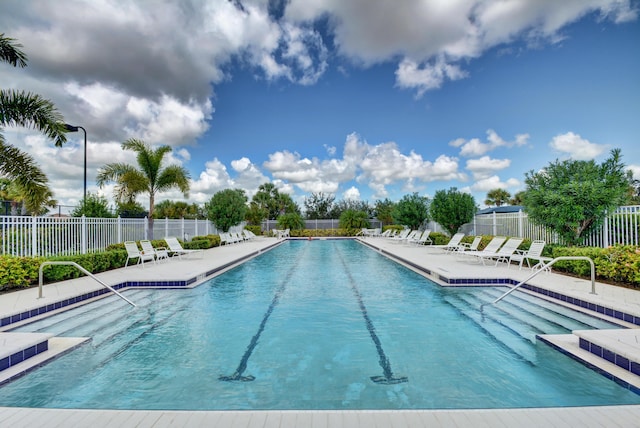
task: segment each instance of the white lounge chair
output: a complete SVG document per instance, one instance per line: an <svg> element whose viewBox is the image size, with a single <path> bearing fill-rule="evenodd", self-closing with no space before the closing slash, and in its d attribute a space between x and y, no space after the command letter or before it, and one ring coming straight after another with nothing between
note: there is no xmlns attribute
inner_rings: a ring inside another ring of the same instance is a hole
<svg viewBox="0 0 640 428"><path fill-rule="evenodd" d="M482 240L482 236L476 236L472 242L470 243L461 242L458 246L455 251L459 252L462 256L467 251L478 251L479 244L480 244Z"/></svg>
<svg viewBox="0 0 640 428"><path fill-rule="evenodd" d="M165 240L169 248L169 252L173 253L174 258L176 255L180 258L184 255L189 255L198 253L202 256L204 252L200 249L184 249L178 240L174 237L166 237Z"/></svg>
<svg viewBox="0 0 640 428"><path fill-rule="evenodd" d="M146 255L148 254L152 254L156 261L168 260L168 252L166 248L162 247L154 248L150 240L140 240L140 244L142 248L142 253Z"/></svg>
<svg viewBox="0 0 640 428"><path fill-rule="evenodd" d="M417 238L413 239L407 239L407 242L411 244L420 245L432 244L434 242L430 239L430 235L431 231L432 230L426 229Z"/></svg>
<svg viewBox="0 0 640 428"><path fill-rule="evenodd" d="M496 236L492 238L492 239L483 250L477 251L465 251L464 254L472 257L476 257L484 263L484 258L494 254L499 250L502 245L508 238L501 236Z"/></svg>
<svg viewBox="0 0 640 428"><path fill-rule="evenodd" d="M128 265L129 260L136 258L138 259L137 264L141 264L144 268L144 261L151 261L155 263L155 258L154 254L144 254L137 246L136 242L132 241L125 241L124 243L127 254L127 259L125 265L125 269Z"/></svg>
<svg viewBox="0 0 640 428"><path fill-rule="evenodd" d="M537 262L532 269L543 268L545 264L553 260L551 257L547 257L541 256L546 243L544 240L533 240L528 250L516 250L511 256L509 260L509 268L512 261L519 261L519 267L520 271L524 262L526 259L528 268L532 268L530 260L537 260Z"/></svg>
<svg viewBox="0 0 640 428"><path fill-rule="evenodd" d="M509 259L518 248L524 239L521 238L509 238L498 250L492 253L485 250L479 252L476 256L480 258L484 266L485 260L490 259L495 259L495 266L497 266L499 262L503 261L508 263Z"/></svg>
<svg viewBox="0 0 640 428"><path fill-rule="evenodd" d="M465 235L464 233L457 233L453 235L448 243L444 245L432 245L428 247L431 248L436 248L444 250L445 252L449 252L456 251L462 239Z"/></svg>

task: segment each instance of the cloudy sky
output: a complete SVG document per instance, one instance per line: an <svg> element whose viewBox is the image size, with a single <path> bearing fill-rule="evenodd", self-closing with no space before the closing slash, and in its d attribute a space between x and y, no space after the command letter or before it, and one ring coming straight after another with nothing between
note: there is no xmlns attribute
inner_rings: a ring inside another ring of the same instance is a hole
<svg viewBox="0 0 640 428"><path fill-rule="evenodd" d="M557 159L605 160L612 148L622 148L623 161L640 177L640 41L639 0L171 0L1 0L0 5L0 33L18 39L30 60L24 70L0 64L0 87L30 90L54 101L68 123L85 127L88 139L88 190L96 193L95 172L107 162L136 162L131 153L122 151L119 144L130 137L173 147L170 161L186 166L192 178L189 202L203 203L222 188L243 188L251 197L261 183L272 182L302 205L303 197L313 192L333 193L337 199L395 200L412 191L430 197L439 189L457 188L472 193L481 207L489 189L502 188L513 194L524 188L524 175ZM71 134L65 148L56 148L42 136L27 129L4 128L6 140L31 154L44 167L59 203L74 206L83 196L83 133ZM178 192L160 193L157 199L184 200ZM100 190L111 199L111 187Z"/></svg>

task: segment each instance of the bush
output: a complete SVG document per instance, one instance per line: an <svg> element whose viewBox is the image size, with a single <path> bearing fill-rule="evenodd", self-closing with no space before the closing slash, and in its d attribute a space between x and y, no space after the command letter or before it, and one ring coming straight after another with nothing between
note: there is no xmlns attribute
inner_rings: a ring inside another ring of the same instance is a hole
<svg viewBox="0 0 640 428"><path fill-rule="evenodd" d="M594 262L596 273L596 278L635 286L636 287L640 286L640 248L629 246L616 245L616 246L606 248L584 247L554 247L552 257L569 256L585 256L591 258ZM579 260L559 261L552 265L555 269L583 277L590 278L590 264L585 261Z"/></svg>
<svg viewBox="0 0 640 428"><path fill-rule="evenodd" d="M5 290L15 288L27 287L38 282L39 266L46 259L38 257L34 258L28 257L0 256L0 290Z"/></svg>
<svg viewBox="0 0 640 428"><path fill-rule="evenodd" d="M244 227L246 229L258 236L260 236L262 233L262 229L260 225L248 225Z"/></svg>

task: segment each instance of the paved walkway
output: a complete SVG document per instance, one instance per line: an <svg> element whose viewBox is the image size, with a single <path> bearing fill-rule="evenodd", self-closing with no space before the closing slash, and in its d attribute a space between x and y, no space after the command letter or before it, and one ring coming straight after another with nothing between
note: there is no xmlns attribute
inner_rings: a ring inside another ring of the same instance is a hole
<svg viewBox="0 0 640 428"><path fill-rule="evenodd" d="M149 411L0 408L0 426L23 427L89 427L93 428L117 426L128 427L163 427L173 426L236 427L430 427L434 426L473 427L517 426L522 427L580 427L640 426L640 405L575 408L456 410L401 411L239 411ZM97 275L103 282L112 285L127 281L169 280L182 281L195 278L195 285L205 279L206 273L216 269L228 269L234 262L254 256L278 243L274 238L258 238L251 242L205 250L202 255L144 267L131 267L103 273ZM452 279L479 278L491 279L508 277L519 281L527 278L531 272L514 268L484 266L466 259L446 254L439 249L399 244L380 238L366 238L367 244L390 256L399 258L418 269L431 272L428 276L437 282L444 278ZM640 292L596 282L596 294L591 294L591 281L544 273L527 282L552 290L611 307L640 317ZM100 285L91 279L85 277L48 285L43 288L43 298L39 299L37 288L0 295L0 318L98 289ZM628 346L628 332L625 341Z"/></svg>

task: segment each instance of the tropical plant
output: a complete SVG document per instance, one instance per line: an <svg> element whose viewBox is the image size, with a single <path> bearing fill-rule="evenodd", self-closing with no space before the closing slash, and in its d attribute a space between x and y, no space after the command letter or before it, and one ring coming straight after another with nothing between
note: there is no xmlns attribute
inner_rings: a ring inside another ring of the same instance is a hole
<svg viewBox="0 0 640 428"><path fill-rule="evenodd" d="M109 208L109 203L105 196L96 194L88 193L86 199L82 199L81 203L70 213L74 217L82 217L80 216L99 218L112 218L114 216Z"/></svg>
<svg viewBox="0 0 640 428"><path fill-rule="evenodd" d="M341 215L339 221L339 228L352 229L369 228L370 224L368 214L364 211L356 211L358 210L346 209Z"/></svg>
<svg viewBox="0 0 640 428"><path fill-rule="evenodd" d="M226 189L215 193L206 206L208 219L215 224L216 228L226 232L233 226L237 225L245 219L248 199L243 189Z"/></svg>
<svg viewBox="0 0 640 428"><path fill-rule="evenodd" d="M127 201L116 201L116 215L123 218L143 218L148 217L148 211L139 203L134 200L129 200Z"/></svg>
<svg viewBox="0 0 640 428"><path fill-rule="evenodd" d="M138 194L149 193L149 232L152 236L155 197L157 193L177 188L184 194L185 198L188 197L190 175L186 168L176 165L163 166L164 156L172 150L169 146L163 145L153 150L145 141L134 139L128 139L122 145L122 149L134 151L137 155L137 162L140 169L125 163L109 163L99 170L96 181L100 188L110 182L115 182L116 202L133 202Z"/></svg>
<svg viewBox="0 0 640 428"><path fill-rule="evenodd" d="M0 175L5 177L15 182L16 189L21 192L27 210L33 213L42 212L47 203L51 199L52 193L48 185L47 177L30 155L7 143L1 131L3 126L20 126L34 129L41 132L46 136L54 140L56 146L61 147L66 141L64 119L52 102L36 94L10 89L0 89ZM27 55L20 49L22 45L0 33L0 61L8 63L13 66L22 68L27 66Z"/></svg>
<svg viewBox="0 0 640 428"><path fill-rule="evenodd" d="M396 203L393 212L393 217L395 222L406 226L412 229L418 229L424 221L428 220L429 212L429 202L428 198L421 196L416 192L412 194L403 196L401 200Z"/></svg>
<svg viewBox="0 0 640 428"><path fill-rule="evenodd" d="M206 214L203 208L195 203L189 204L183 201L175 201L165 200L156 204L154 211L154 218L187 219L202 219L206 218Z"/></svg>
<svg viewBox="0 0 640 428"><path fill-rule="evenodd" d="M267 219L276 219L283 214L293 212L300 213L300 209L290 196L287 194L280 193L273 183L265 183L259 186L258 190L252 199L252 203L256 204L256 208L252 209L254 213L266 213L267 217L264 217L260 220Z"/></svg>
<svg viewBox="0 0 640 428"><path fill-rule="evenodd" d="M631 172L625 170L619 149L613 149L609 158L599 165L592 160L586 161L565 160L561 162L557 160L538 172L531 171L526 174L525 182L527 187L524 199L525 210L534 223L545 226L554 231L569 245L577 245L595 229L601 225L607 212L612 211L626 201L631 180Z"/></svg>
<svg viewBox="0 0 640 428"><path fill-rule="evenodd" d="M451 235L456 234L461 226L472 221L477 209L475 201L472 195L459 191L454 186L448 190L440 190L436 192L430 206L431 217L446 230Z"/></svg>
<svg viewBox="0 0 640 428"><path fill-rule="evenodd" d="M509 200L509 204L512 205L521 205L523 204L524 196L524 191L519 191Z"/></svg>
<svg viewBox="0 0 640 428"><path fill-rule="evenodd" d="M373 217L373 209L369 205L367 201L362 201L350 199L344 199L334 203L332 208L330 214L329 218L340 218L343 212L348 210L363 211L367 214L368 218Z"/></svg>
<svg viewBox="0 0 640 428"><path fill-rule="evenodd" d="M490 190L487 194L487 197L484 202L488 206L496 206L498 207L508 203L512 195L507 191L500 188Z"/></svg>
<svg viewBox="0 0 640 428"><path fill-rule="evenodd" d="M300 213L294 212L290 212L282 215L277 218L278 227L282 229L299 230L304 229L305 225L304 219L302 217Z"/></svg>

